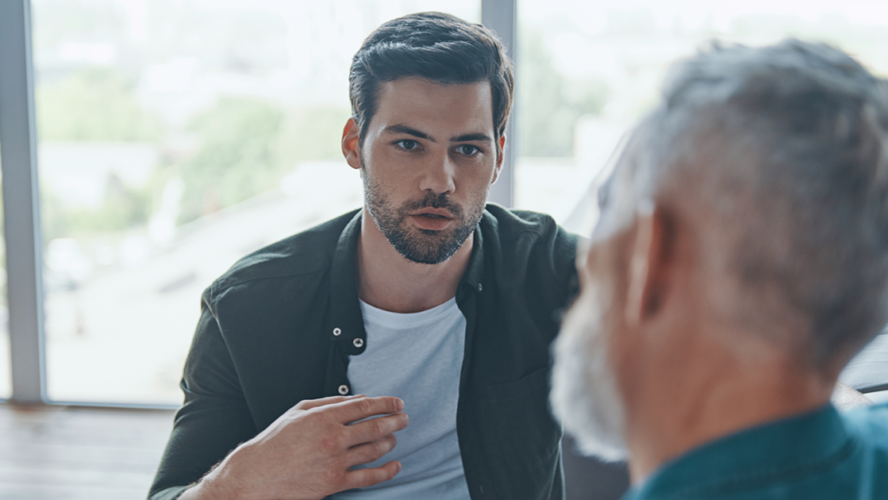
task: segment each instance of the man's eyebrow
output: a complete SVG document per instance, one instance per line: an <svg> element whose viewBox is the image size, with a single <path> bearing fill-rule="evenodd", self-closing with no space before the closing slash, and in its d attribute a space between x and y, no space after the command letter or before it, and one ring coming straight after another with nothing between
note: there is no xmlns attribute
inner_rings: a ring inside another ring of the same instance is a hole
<svg viewBox="0 0 888 500"><path fill-rule="evenodd" d="M408 126L401 124L396 124L386 127L384 130L385 133L400 133L414 136L418 138L429 140L433 142L436 142L432 137L425 133Z"/></svg>
<svg viewBox="0 0 888 500"><path fill-rule="evenodd" d="M469 133L471 134L466 134L452 138L451 137L451 142L461 142L474 141L491 142L494 140L487 135L482 133Z"/></svg>

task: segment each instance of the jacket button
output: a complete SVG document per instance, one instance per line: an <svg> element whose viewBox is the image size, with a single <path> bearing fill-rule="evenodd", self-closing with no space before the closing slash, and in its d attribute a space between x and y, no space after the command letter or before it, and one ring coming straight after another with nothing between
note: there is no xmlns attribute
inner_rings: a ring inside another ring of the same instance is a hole
<svg viewBox="0 0 888 500"><path fill-rule="evenodd" d="M483 289L483 287L482 283L478 283L478 290L480 293Z"/></svg>
<svg viewBox="0 0 888 500"><path fill-rule="evenodd" d="M341 334L342 333L340 328L336 327L337 328L334 328L332 333L333 333L334 336L340 336Z"/></svg>
<svg viewBox="0 0 888 500"><path fill-rule="evenodd" d="M359 338L355 338L353 341L353 345L357 348L359 348L363 347L364 343L363 339Z"/></svg>
<svg viewBox="0 0 888 500"><path fill-rule="evenodd" d="M338 389L339 394L343 395L343 396L348 394L349 390L348 386L344 384L342 385L340 385Z"/></svg>

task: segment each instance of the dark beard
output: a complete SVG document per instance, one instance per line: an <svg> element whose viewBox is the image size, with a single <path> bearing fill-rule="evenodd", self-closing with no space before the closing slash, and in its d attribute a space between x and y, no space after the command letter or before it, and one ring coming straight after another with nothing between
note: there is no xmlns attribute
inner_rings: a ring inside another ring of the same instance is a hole
<svg viewBox="0 0 888 500"><path fill-rule="evenodd" d="M444 192L439 195L430 192L421 200L407 202L397 209L391 206L376 184L372 183L365 174L364 179L365 198L369 213L377 226L387 239L402 256L413 262L424 264L438 264L447 260L459 249L474 230L480 220L484 207L484 202L470 208L471 212L466 214L459 205L452 202ZM406 227L405 220L411 213L427 207L448 209L457 225L449 229L440 231Z"/></svg>

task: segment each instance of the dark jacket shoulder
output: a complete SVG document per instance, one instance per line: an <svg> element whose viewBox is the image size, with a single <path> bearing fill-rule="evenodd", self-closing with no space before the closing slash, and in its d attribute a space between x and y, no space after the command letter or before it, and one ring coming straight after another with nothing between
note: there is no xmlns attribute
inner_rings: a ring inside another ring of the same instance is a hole
<svg viewBox="0 0 888 500"><path fill-rule="evenodd" d="M240 259L212 284L208 291L212 296L228 289L259 280L284 278L307 274L327 272L332 264L333 252L345 227L354 219L359 210L354 210L306 230L268 245Z"/></svg>
<svg viewBox="0 0 888 500"><path fill-rule="evenodd" d="M578 237L560 227L551 216L531 211L507 209L496 204L487 204L486 212L480 224L486 253L493 253L505 268L516 266L521 269L526 263L544 267L559 276L570 276L574 274L574 265L576 248Z"/></svg>
<svg viewBox="0 0 888 500"><path fill-rule="evenodd" d="M490 203L486 205L485 216L481 219L482 229L485 224L491 228L501 242L510 243L520 238L532 237L535 243L550 240L556 240L560 243L576 243L577 236L563 230L550 215L532 211L507 209L497 204Z"/></svg>

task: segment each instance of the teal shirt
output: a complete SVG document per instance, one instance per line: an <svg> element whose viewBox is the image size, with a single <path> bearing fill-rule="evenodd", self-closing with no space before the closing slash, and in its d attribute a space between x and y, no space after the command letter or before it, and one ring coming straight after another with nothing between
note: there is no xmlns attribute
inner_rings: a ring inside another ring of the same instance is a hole
<svg viewBox="0 0 888 500"><path fill-rule="evenodd" d="M622 500L684 499L765 500L888 500L888 403L839 413L831 404L813 412L763 425L728 436L693 450L662 466L643 483L632 488Z"/></svg>

